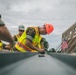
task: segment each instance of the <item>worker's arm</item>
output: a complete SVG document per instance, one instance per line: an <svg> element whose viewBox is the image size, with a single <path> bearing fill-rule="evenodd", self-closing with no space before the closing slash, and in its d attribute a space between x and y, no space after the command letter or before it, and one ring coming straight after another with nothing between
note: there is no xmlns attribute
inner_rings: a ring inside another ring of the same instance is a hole
<svg viewBox="0 0 76 75"><path fill-rule="evenodd" d="M42 53L42 52L46 52L45 51L44 49L41 49L33 45L31 41L27 39L26 42L26 46L27 46L32 49L35 50L36 50Z"/></svg>
<svg viewBox="0 0 76 75"><path fill-rule="evenodd" d="M13 43L13 39L9 31L5 25L6 24L2 21L1 16L0 14L0 38L1 40L6 41L12 43Z"/></svg>

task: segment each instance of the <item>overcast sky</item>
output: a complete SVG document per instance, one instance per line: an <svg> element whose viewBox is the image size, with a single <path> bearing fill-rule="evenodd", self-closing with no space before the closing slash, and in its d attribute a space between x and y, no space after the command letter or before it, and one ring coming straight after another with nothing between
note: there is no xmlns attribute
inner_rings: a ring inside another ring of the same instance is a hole
<svg viewBox="0 0 76 75"><path fill-rule="evenodd" d="M49 23L53 24L54 27L54 31L49 35L44 36L49 43L50 47L48 48L53 48L51 47L57 48L57 47L60 43L61 41L62 33L67 29L73 24L76 22L76 0L0 0L0 13L2 16L2 18L9 30L12 35L15 35L13 34L17 33L17 29L19 25L23 24L26 28L29 26L41 26L45 23Z"/></svg>

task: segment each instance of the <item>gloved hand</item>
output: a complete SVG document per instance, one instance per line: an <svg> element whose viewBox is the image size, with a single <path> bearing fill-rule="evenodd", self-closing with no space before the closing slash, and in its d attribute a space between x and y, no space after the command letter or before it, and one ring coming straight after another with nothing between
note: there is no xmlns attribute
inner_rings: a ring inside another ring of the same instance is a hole
<svg viewBox="0 0 76 75"><path fill-rule="evenodd" d="M39 53L44 54L45 54L45 50L44 49L41 49L40 48Z"/></svg>
<svg viewBox="0 0 76 75"><path fill-rule="evenodd" d="M45 54L45 51L39 53L44 54Z"/></svg>

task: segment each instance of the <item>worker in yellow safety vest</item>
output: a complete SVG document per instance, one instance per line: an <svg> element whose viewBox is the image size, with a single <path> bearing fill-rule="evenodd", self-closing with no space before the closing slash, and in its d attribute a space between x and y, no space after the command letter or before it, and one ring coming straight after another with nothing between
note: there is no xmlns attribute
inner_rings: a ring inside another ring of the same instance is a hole
<svg viewBox="0 0 76 75"><path fill-rule="evenodd" d="M1 40L0 41L0 50L1 52L3 48L3 44Z"/></svg>
<svg viewBox="0 0 76 75"><path fill-rule="evenodd" d="M14 43L18 41L18 40L21 36L23 33L25 29L24 25L20 25L18 28L18 32L20 33L14 35L13 37L14 41Z"/></svg>
<svg viewBox="0 0 76 75"><path fill-rule="evenodd" d="M41 27L29 27L27 28L19 39L18 42L17 41L13 49L20 52L29 52L27 51L33 52L37 51L41 53L44 53L46 51L42 48L37 47L38 45L38 43L39 45L42 37L41 35L43 35L50 34L54 29L53 25L51 24L45 24Z"/></svg>

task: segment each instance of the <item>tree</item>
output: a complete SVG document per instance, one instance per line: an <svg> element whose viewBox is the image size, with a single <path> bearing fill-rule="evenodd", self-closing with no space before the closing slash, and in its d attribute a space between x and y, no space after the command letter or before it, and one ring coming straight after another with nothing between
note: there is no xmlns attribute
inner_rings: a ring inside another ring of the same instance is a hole
<svg viewBox="0 0 76 75"><path fill-rule="evenodd" d="M49 52L55 53L57 51L53 48L49 49Z"/></svg>
<svg viewBox="0 0 76 75"><path fill-rule="evenodd" d="M47 51L49 47L49 43L47 42L45 38L42 38L41 43L44 49Z"/></svg>

